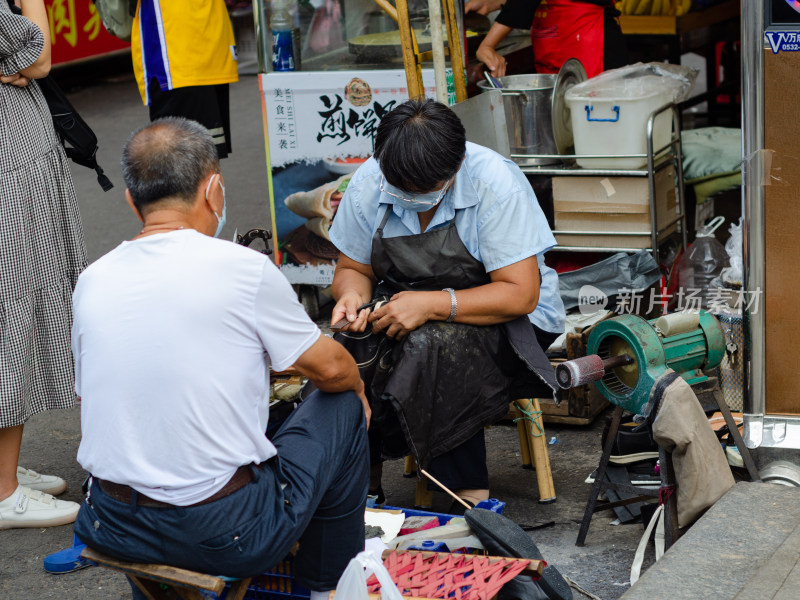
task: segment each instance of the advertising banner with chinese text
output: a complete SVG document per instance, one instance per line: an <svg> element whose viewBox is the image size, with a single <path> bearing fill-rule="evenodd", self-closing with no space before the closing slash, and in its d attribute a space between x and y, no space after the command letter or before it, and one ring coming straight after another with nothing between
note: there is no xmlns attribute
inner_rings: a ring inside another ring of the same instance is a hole
<svg viewBox="0 0 800 600"><path fill-rule="evenodd" d="M52 46L52 64L59 64L99 56L112 52L129 48L130 44L110 35L104 27L92 0L45 0L48 16Z"/></svg>
<svg viewBox="0 0 800 600"><path fill-rule="evenodd" d="M323 287L331 283L337 250L329 241L328 232L352 172L372 154L378 124L383 116L409 97L404 70L364 70L358 71L296 72L260 74L260 83L266 117L270 167L272 172L271 204L276 260L291 283ZM426 95L435 98L434 71L427 69L422 72Z"/></svg>
<svg viewBox="0 0 800 600"><path fill-rule="evenodd" d="M274 72L261 75L261 87L266 105L271 164L275 167L299 161L309 161L351 156L367 156L371 154L378 122L385 113L408 98L404 70L367 70L363 71L291 72ZM432 98L435 94L434 75L430 68L423 71L423 81L427 95Z"/></svg>

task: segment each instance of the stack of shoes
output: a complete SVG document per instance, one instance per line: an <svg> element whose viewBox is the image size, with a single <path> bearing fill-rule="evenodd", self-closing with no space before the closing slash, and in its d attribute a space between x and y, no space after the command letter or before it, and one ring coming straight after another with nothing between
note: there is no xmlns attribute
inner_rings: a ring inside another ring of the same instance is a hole
<svg viewBox="0 0 800 600"><path fill-rule="evenodd" d="M51 493L63 493L67 487L63 479L53 476L44 475L18 466L17 475L19 485L11 495L0 502L0 529L59 526L74 522L80 507L78 503L56 499Z"/></svg>
<svg viewBox="0 0 800 600"><path fill-rule="evenodd" d="M647 420L641 423L625 421L620 424L616 437L612 444L609 462L604 479L617 484L656 488L662 483L655 467L659 456L659 448L653 437L651 422ZM642 519L642 509L644 505L640 501L615 507L614 512L621 523L637 522ZM605 490L605 497L612 502L631 499L638 494L631 492L618 491L610 488ZM611 424L609 419L603 431L601 447L605 446ZM587 480L594 481L595 471Z"/></svg>
<svg viewBox="0 0 800 600"><path fill-rule="evenodd" d="M653 461L659 458L659 448L653 437L651 424L649 420L642 423L626 422L620 424L616 437L612 446L609 460L610 464L625 465L645 461ZM610 428L610 420L603 430L600 447L604 447Z"/></svg>

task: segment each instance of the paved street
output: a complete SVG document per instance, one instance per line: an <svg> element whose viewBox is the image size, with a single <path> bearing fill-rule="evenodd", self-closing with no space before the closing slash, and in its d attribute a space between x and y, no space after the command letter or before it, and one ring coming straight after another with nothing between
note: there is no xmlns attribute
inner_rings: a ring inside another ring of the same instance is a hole
<svg viewBox="0 0 800 600"><path fill-rule="evenodd" d="M583 481L599 461L602 416L590 427L548 427L546 436L558 440L549 447L558 500L550 505L538 505L535 472L520 469L517 429L512 425L495 426L486 432L493 495L508 503L505 515L528 528L546 559L565 574L605 600L619 597L627 588L630 564L642 530L640 525L610 527L611 513L595 515L584 549L573 546L589 488ZM147 109L141 104L132 75L123 73L70 91L69 96L100 139L100 162L116 186L110 193L103 193L90 170L73 166L90 260L95 260L123 240L133 237L141 227L124 202L119 160L122 145L132 130L148 121ZM72 544L71 526L54 528L1 531L0 544L0 599L31 600L50 598L93 600L130 597L124 578L98 567L67 574L49 575L41 568L44 557ZM262 118L257 78L245 77L232 87L233 155L222 164L228 195L228 222L222 236L230 238L237 227L240 232L257 226L268 226L267 188ZM80 437L79 407L66 411L54 411L36 416L26 425L21 461L24 466L67 478L69 487L64 499L79 501L83 473L75 459ZM415 481L402 478L402 465L398 460L385 466L385 487L390 505L412 506ZM434 509L441 511L451 504L445 496L436 493Z"/></svg>

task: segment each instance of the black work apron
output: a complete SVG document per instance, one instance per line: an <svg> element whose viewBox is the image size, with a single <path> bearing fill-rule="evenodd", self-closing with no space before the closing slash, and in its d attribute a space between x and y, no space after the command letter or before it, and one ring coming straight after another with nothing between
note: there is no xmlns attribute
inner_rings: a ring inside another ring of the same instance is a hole
<svg viewBox="0 0 800 600"><path fill-rule="evenodd" d="M439 456L467 441L485 426L496 422L507 414L509 402L515 398L552 396L556 386L553 370L537 340L534 328L526 315L501 325L479 326L432 320L411 332L400 342L383 341L370 380L366 382L373 411L373 426L381 433L383 458L398 458L410 450L424 469L433 457ZM482 263L470 254L457 232L454 217L448 226L414 235L384 238L382 232L393 208L389 205L372 240L371 265L378 283L375 294L390 296L400 291L438 291L444 288L465 289L485 285L491 281Z"/></svg>

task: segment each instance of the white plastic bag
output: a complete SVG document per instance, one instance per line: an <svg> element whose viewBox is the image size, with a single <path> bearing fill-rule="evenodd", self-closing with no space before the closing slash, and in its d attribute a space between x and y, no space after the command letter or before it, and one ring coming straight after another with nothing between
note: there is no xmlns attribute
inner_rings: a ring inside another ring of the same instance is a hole
<svg viewBox="0 0 800 600"><path fill-rule="evenodd" d="M729 257L730 266L722 269L720 276L724 287L741 286L743 282L743 259L742 255L743 249L742 226L742 221L740 218L739 222L730 226L730 237L725 245L725 249Z"/></svg>
<svg viewBox="0 0 800 600"><path fill-rule="evenodd" d="M363 551L351 560L342 575L336 587L336 598L344 600L368 600L365 569L374 573L381 585L381 600L403 600L402 596L391 578L390 574L384 566L379 555L371 551Z"/></svg>

